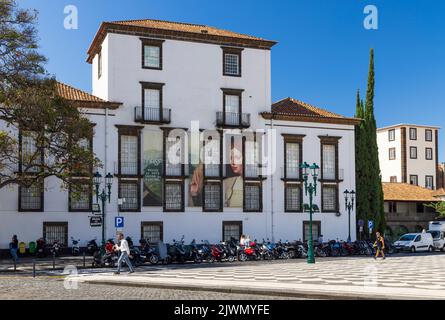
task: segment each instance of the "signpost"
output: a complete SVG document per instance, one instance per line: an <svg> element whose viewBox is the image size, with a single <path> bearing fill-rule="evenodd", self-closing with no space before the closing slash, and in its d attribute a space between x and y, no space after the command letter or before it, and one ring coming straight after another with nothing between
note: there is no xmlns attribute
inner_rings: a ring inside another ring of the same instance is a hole
<svg viewBox="0 0 445 320"><path fill-rule="evenodd" d="M90 227L101 227L102 225L102 217L100 216L90 216Z"/></svg>
<svg viewBox="0 0 445 320"><path fill-rule="evenodd" d="M374 230L374 224L373 220L368 220L368 227L370 239L371 239L372 233L373 228Z"/></svg>
<svg viewBox="0 0 445 320"><path fill-rule="evenodd" d="M358 220L359 231L360 235L360 241L362 238L362 236L364 224L364 220L360 219L361 220Z"/></svg>
<svg viewBox="0 0 445 320"><path fill-rule="evenodd" d="M121 232L124 227L124 217L120 216L116 216L118 217L115 217L115 225L116 231L117 231Z"/></svg>

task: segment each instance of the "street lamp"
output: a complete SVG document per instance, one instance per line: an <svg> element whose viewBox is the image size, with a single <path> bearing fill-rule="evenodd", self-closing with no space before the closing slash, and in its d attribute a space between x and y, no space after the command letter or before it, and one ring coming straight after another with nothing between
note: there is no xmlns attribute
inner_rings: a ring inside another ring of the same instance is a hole
<svg viewBox="0 0 445 320"><path fill-rule="evenodd" d="M305 192L306 196L307 196L309 192L309 210L310 216L309 227L310 231L309 233L308 250L308 254L307 263L315 263L315 260L313 246L313 239L312 224L313 226L312 216L314 212L313 197L316 193L317 184L317 180L319 172L319 166L316 164L309 165L307 162L305 162L299 166L301 167L303 176ZM309 171L313 178L313 182L308 183L309 175Z"/></svg>
<svg viewBox="0 0 445 320"><path fill-rule="evenodd" d="M99 193L99 189L102 182L102 175L98 172L96 172L93 177L93 182L95 186L96 196L96 202L98 203L100 199L102 203L102 248L104 248L105 242L105 213L106 203L107 199L109 204L111 200L111 189L113 181L113 176L110 172L105 177L105 188L103 188L101 193Z"/></svg>
<svg viewBox="0 0 445 320"><path fill-rule="evenodd" d="M348 211L348 238L347 240L349 244L351 241L351 211L354 207L355 195L355 193L352 189L351 191L345 190L344 192L345 202L345 206Z"/></svg>

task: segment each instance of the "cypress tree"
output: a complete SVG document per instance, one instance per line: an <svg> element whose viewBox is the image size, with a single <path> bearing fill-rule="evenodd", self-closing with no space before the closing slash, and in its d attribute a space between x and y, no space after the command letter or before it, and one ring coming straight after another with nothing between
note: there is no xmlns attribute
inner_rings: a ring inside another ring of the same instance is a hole
<svg viewBox="0 0 445 320"><path fill-rule="evenodd" d="M362 183L366 184L365 190L366 188L368 203L369 203L368 208L364 207L367 211L366 214L367 218L375 221L375 230L385 231L384 230L386 224L385 221L383 202L383 193L381 181L381 175L379 163L378 147L377 145L376 122L374 114L374 92L375 82L374 59L374 52L371 48L370 57L368 83L364 114L364 137L366 148L366 152L362 153L365 157L363 172L360 178L365 179Z"/></svg>

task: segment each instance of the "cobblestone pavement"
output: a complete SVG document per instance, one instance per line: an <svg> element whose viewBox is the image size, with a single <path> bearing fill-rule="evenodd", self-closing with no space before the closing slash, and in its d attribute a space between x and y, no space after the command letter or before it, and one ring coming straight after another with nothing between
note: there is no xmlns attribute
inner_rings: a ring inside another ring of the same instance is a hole
<svg viewBox="0 0 445 320"><path fill-rule="evenodd" d="M20 276L0 276L0 300L14 300L21 299L28 300L32 299L55 300L82 300L101 299L99 300L122 299L155 300L240 300L291 299L283 297L274 297L261 295L236 294L213 292L164 289L136 287L97 284L79 283L77 289L65 290L63 279L52 277L42 277L36 278Z"/></svg>

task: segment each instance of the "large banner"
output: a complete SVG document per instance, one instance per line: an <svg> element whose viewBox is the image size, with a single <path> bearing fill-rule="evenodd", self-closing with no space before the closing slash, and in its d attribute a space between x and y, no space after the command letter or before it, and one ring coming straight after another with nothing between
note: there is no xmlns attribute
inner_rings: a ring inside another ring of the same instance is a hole
<svg viewBox="0 0 445 320"><path fill-rule="evenodd" d="M188 207L198 207L202 206L203 194L204 172L204 167L201 158L202 141L201 141L199 132L189 134L188 153L188 161L190 177L189 188L189 196Z"/></svg>
<svg viewBox="0 0 445 320"><path fill-rule="evenodd" d="M224 206L229 207L238 208L243 207L243 158L242 135L225 135L225 170L226 172L224 182Z"/></svg>
<svg viewBox="0 0 445 320"><path fill-rule="evenodd" d="M143 173L144 177L143 179L144 183L143 190L143 206L162 206L162 183L163 161L163 131L150 131L144 130L143 158Z"/></svg>

